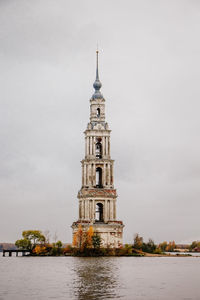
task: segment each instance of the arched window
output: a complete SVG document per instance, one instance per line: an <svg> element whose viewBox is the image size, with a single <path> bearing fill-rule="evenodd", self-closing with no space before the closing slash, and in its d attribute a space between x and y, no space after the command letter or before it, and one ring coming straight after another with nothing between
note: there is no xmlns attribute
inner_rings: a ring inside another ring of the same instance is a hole
<svg viewBox="0 0 200 300"><path fill-rule="evenodd" d="M97 108L97 113L96 111L97 115L97 118L101 117L100 116L100 108Z"/></svg>
<svg viewBox="0 0 200 300"><path fill-rule="evenodd" d="M98 222L103 222L103 204L101 203L97 203L96 205L96 209L95 220Z"/></svg>
<svg viewBox="0 0 200 300"><path fill-rule="evenodd" d="M100 141L99 140L96 144L96 157L98 158L102 158L102 145Z"/></svg>
<svg viewBox="0 0 200 300"><path fill-rule="evenodd" d="M96 167L96 187L97 187L101 188L102 186L102 170L99 166L97 169Z"/></svg>

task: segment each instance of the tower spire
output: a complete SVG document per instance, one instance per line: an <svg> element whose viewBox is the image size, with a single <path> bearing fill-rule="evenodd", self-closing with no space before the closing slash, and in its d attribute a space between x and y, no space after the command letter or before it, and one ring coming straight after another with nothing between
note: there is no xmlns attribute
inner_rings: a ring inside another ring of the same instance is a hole
<svg viewBox="0 0 200 300"><path fill-rule="evenodd" d="M99 50L98 52L98 47L97 45L96 56L96 80L99 80L98 65L98 58Z"/></svg>
<svg viewBox="0 0 200 300"><path fill-rule="evenodd" d="M98 59L100 58L98 58L99 52L97 47L96 54L96 78L94 83L93 86L95 90L95 92L92 97L94 99L99 99L103 98L103 96L100 91L100 89L102 86L102 85L99 79L99 63Z"/></svg>

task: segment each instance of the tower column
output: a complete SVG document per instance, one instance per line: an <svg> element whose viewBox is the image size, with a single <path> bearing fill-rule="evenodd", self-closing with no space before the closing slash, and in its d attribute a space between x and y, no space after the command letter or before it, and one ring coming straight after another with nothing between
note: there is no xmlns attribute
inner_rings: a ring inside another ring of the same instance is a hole
<svg viewBox="0 0 200 300"><path fill-rule="evenodd" d="M110 174L111 178L111 185L113 185L113 164L111 164L111 176Z"/></svg>
<svg viewBox="0 0 200 300"><path fill-rule="evenodd" d="M110 163L108 163L108 184L110 187Z"/></svg>
<svg viewBox="0 0 200 300"><path fill-rule="evenodd" d="M102 140L102 154L104 157L105 153L105 137L103 135Z"/></svg>
<svg viewBox="0 0 200 300"><path fill-rule="evenodd" d="M91 185L95 186L96 184L96 166L94 163L93 168L93 184Z"/></svg>
<svg viewBox="0 0 200 300"><path fill-rule="evenodd" d="M88 166L88 186L91 187L91 170L92 166L90 163Z"/></svg>
<svg viewBox="0 0 200 300"><path fill-rule="evenodd" d="M92 153L92 137L89 138L90 148L90 153L89 153L91 157Z"/></svg>
<svg viewBox="0 0 200 300"><path fill-rule="evenodd" d="M84 184L84 165L82 163L82 187Z"/></svg>
<svg viewBox="0 0 200 300"><path fill-rule="evenodd" d="M84 174L83 181L84 182L83 185L86 186L86 164L83 165L84 170Z"/></svg>
<svg viewBox="0 0 200 300"><path fill-rule="evenodd" d="M79 219L81 219L82 218L81 213L81 201L79 199Z"/></svg>
<svg viewBox="0 0 200 300"><path fill-rule="evenodd" d="M113 200L110 202L111 208L110 212L111 220L113 220Z"/></svg>
<svg viewBox="0 0 200 300"><path fill-rule="evenodd" d="M87 139L85 135L85 159L87 155Z"/></svg>
<svg viewBox="0 0 200 300"><path fill-rule="evenodd" d="M95 141L95 137L93 137L93 155L96 156L96 148Z"/></svg>
<svg viewBox="0 0 200 300"><path fill-rule="evenodd" d="M110 158L110 135L108 138L108 155Z"/></svg>
<svg viewBox="0 0 200 300"><path fill-rule="evenodd" d="M107 200L105 200L105 217L104 221L107 222L108 218L108 213Z"/></svg>
<svg viewBox="0 0 200 300"><path fill-rule="evenodd" d="M92 215L93 222L95 219L95 213L96 209L95 204L95 200L93 200L93 217Z"/></svg>
<svg viewBox="0 0 200 300"><path fill-rule="evenodd" d="M84 217L84 205L83 207L84 204L82 200L81 202L81 218L83 221Z"/></svg>
<svg viewBox="0 0 200 300"><path fill-rule="evenodd" d="M89 164L87 164L87 170L86 168L87 172L87 186L89 186Z"/></svg>
<svg viewBox="0 0 200 300"><path fill-rule="evenodd" d="M90 184L92 187L93 183L93 164L91 164L90 169Z"/></svg>
<svg viewBox="0 0 200 300"><path fill-rule="evenodd" d="M106 149L106 156L108 156L108 137L106 135L105 139L106 143L105 151Z"/></svg>
<svg viewBox="0 0 200 300"><path fill-rule="evenodd" d="M106 185L108 185L108 164L106 163L105 171L105 175Z"/></svg>
<svg viewBox="0 0 200 300"><path fill-rule="evenodd" d="M105 164L104 162L103 169L103 186L107 185L106 184L106 169Z"/></svg>
<svg viewBox="0 0 200 300"><path fill-rule="evenodd" d="M89 219L89 207L88 203L89 205L88 200L85 200L85 209L86 207L85 212L85 219L89 220L87 219Z"/></svg>
<svg viewBox="0 0 200 300"><path fill-rule="evenodd" d="M93 202L94 201L90 200L90 220L94 219L93 218Z"/></svg>
<svg viewBox="0 0 200 300"><path fill-rule="evenodd" d="M114 221L116 218L116 201L114 201Z"/></svg>
<svg viewBox="0 0 200 300"><path fill-rule="evenodd" d="M90 137L89 136L87 137L88 143L88 157L90 154Z"/></svg>
<svg viewBox="0 0 200 300"><path fill-rule="evenodd" d="M86 215L86 201L83 201L83 205L84 209L83 210L84 212L83 217L85 221Z"/></svg>

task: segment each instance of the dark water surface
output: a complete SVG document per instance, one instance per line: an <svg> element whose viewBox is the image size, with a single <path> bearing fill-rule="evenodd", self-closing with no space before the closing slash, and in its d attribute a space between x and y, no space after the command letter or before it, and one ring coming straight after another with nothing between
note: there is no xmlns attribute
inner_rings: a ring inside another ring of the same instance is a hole
<svg viewBox="0 0 200 300"><path fill-rule="evenodd" d="M95 299L143 299L147 300L166 299L200 299L200 258L192 257L174 257L170 258L166 257L162 258L156 257L151 258L135 257L118 257L87 258L63 257L0 257L0 300L9 299L31 300L46 299L81 299L86 300Z"/></svg>

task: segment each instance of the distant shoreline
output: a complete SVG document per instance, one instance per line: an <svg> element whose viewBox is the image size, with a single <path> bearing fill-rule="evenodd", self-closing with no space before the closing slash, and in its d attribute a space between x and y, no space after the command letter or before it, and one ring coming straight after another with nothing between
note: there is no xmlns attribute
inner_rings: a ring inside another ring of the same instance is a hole
<svg viewBox="0 0 200 300"><path fill-rule="evenodd" d="M20 255L16 256L13 251L13 255L12 256L6 255L4 257L81 257L85 258L92 257L90 258L99 257L148 257L168 257L172 258L181 257L191 257L200 258L200 255L193 255L189 253L183 254L184 253L164 254L156 254L146 253L142 253L139 255L135 254L129 255L93 255L89 256L83 255L74 255L68 254L62 255L32 255L28 254L23 256L24 255ZM2 253L4 252L2 251L1 251ZM3 255L1 256L3 257Z"/></svg>

